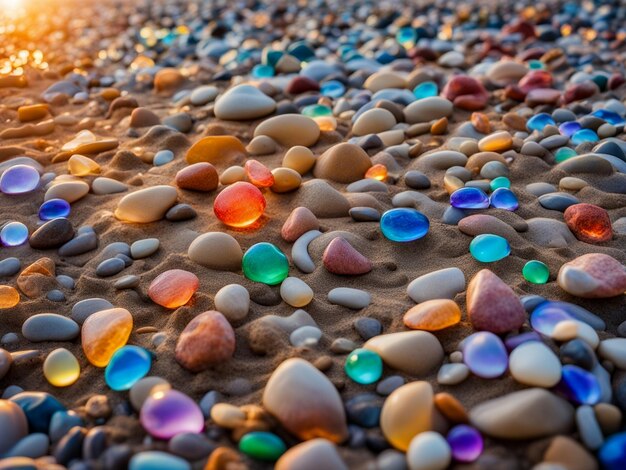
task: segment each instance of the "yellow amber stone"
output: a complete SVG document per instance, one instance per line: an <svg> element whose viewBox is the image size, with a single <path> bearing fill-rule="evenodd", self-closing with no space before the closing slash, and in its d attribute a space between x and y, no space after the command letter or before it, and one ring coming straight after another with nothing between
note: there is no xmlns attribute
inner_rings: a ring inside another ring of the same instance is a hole
<svg viewBox="0 0 626 470"><path fill-rule="evenodd" d="M330 116L319 116L314 118L314 120L317 124L321 132L322 131L327 131L325 132L334 131L337 127L337 121L334 117Z"/></svg>
<svg viewBox="0 0 626 470"><path fill-rule="evenodd" d="M72 175L77 176L84 176L96 174L100 173L101 168L99 164L93 160L83 155L76 154L71 156L68 162L68 170Z"/></svg>
<svg viewBox="0 0 626 470"><path fill-rule="evenodd" d="M129 311L122 308L114 308L97 312L88 317L83 324L81 334L81 341L83 350L90 363L98 367L105 367L109 362L114 352L126 344L132 330L133 324L133 318Z"/></svg>
<svg viewBox="0 0 626 470"><path fill-rule="evenodd" d="M101 97L107 101L111 101L121 96L121 91L115 88L105 88L100 92Z"/></svg>
<svg viewBox="0 0 626 470"><path fill-rule="evenodd" d="M76 382L80 375L80 367L77 359L70 351L64 348L59 348L52 351L47 357L43 365L43 371L44 375L50 384L57 387L66 387Z"/></svg>
<svg viewBox="0 0 626 470"><path fill-rule="evenodd" d="M213 164L222 162L237 163L237 160L243 161L247 155L245 147L239 139L233 136L209 136L203 138L194 144L188 151L186 155L186 161L190 164L201 162L208 162Z"/></svg>
<svg viewBox="0 0 626 470"><path fill-rule="evenodd" d="M35 120L43 118L47 115L49 110L48 105L44 104L37 104L33 105L22 106L18 108L18 119L22 122L26 122Z"/></svg>
<svg viewBox="0 0 626 470"><path fill-rule="evenodd" d="M500 152L508 150L513 146L513 140L511 135L506 131L500 131L491 134L481 139L478 144L479 150L485 152L485 151Z"/></svg>
<svg viewBox="0 0 626 470"><path fill-rule="evenodd" d="M454 325L460 322L461 316L461 312L459 307L453 300L445 299L435 299L420 303L407 311L403 318L403 322L408 328L420 330L435 331L443 329Z"/></svg>
<svg viewBox="0 0 626 470"><path fill-rule="evenodd" d="M11 308L18 304L20 300L20 296L17 290L13 287L4 285L0 285L0 309L4 309Z"/></svg>
<svg viewBox="0 0 626 470"><path fill-rule="evenodd" d="M464 187L464 182L456 176L447 173L444 177L444 188L448 194L451 194L460 188Z"/></svg>
<svg viewBox="0 0 626 470"><path fill-rule="evenodd" d="M370 178L375 179L380 181L384 181L388 175L388 171L385 165L381 164L375 164L367 170L365 174L365 178Z"/></svg>

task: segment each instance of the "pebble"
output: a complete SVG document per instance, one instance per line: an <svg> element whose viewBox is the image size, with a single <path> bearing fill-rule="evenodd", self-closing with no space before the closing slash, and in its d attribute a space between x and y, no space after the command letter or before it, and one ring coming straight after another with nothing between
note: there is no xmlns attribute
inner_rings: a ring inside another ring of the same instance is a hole
<svg viewBox="0 0 626 470"><path fill-rule="evenodd" d="M598 466L597 462L593 456L579 443L575 440L566 436L556 436L550 443L543 456L544 462L554 463L562 465L566 468L574 470L597 470Z"/></svg>
<svg viewBox="0 0 626 470"><path fill-rule="evenodd" d="M426 431L416 435L411 441L407 453L407 461L410 470L443 470L447 468L452 459L450 446L444 437L439 433L432 431Z"/></svg>
<svg viewBox="0 0 626 470"><path fill-rule="evenodd" d="M411 329L431 331L435 331L447 328L455 325L461 321L461 311L459 307L453 300L445 299L433 299L418 304L407 311L403 317L403 322L406 327Z"/></svg>
<svg viewBox="0 0 626 470"><path fill-rule="evenodd" d="M315 470L322 468L337 470L348 470L347 465L343 462L335 445L326 439L322 438L316 438L296 445L287 450L277 461L275 467L276 470Z"/></svg>
<svg viewBox="0 0 626 470"><path fill-rule="evenodd" d="M443 360L443 350L437 338L431 333L424 331L407 331L374 336L362 346L379 354L387 366L402 372L417 376L425 375L437 368ZM421 361L415 361L414 357L421 357Z"/></svg>
<svg viewBox="0 0 626 470"><path fill-rule="evenodd" d="M230 89L225 93L218 97L215 103L214 110L215 115L218 119L238 121L239 120L251 120L266 116L274 111L276 107L274 100L269 97L256 87L249 85L238 85Z"/></svg>
<svg viewBox="0 0 626 470"><path fill-rule="evenodd" d="M348 143L341 143L331 147L320 156L315 163L314 172L315 177L327 179L340 183L351 183L363 179L366 171L372 166L371 160L365 151L360 147L356 145Z"/></svg>
<svg viewBox="0 0 626 470"><path fill-rule="evenodd" d="M557 357L546 345L541 342L535 341L530 341L515 348L512 352L509 359L509 366L510 372L514 379L523 384L536 387L542 387L549 388L555 386L559 381L561 377L561 366Z"/></svg>
<svg viewBox="0 0 626 470"><path fill-rule="evenodd" d="M442 365L438 372L437 377L437 382L442 385L455 385L460 383L464 381L469 375L470 371L468 367L464 364L458 363L451 363Z"/></svg>
<svg viewBox="0 0 626 470"><path fill-rule="evenodd" d="M188 462L181 458L165 452L159 451L142 451L132 456L128 465L128 470L191 470L191 466Z"/></svg>
<svg viewBox="0 0 626 470"><path fill-rule="evenodd" d="M320 134L320 129L317 123L312 119L306 116L298 114L282 114L284 115L275 116L265 120L254 129L254 136L264 135L270 137L279 144L286 147L301 146L309 147L314 145L318 141Z"/></svg>
<svg viewBox="0 0 626 470"><path fill-rule="evenodd" d="M188 251L189 258L194 262L208 268L216 270L235 271L241 268L243 253L237 240L230 235L222 232L208 232L197 237L190 245Z"/></svg>
<svg viewBox="0 0 626 470"><path fill-rule="evenodd" d="M599 356L610 361L618 368L623 370L626 369L626 338L608 338L600 342L598 349Z"/></svg>
<svg viewBox="0 0 626 470"><path fill-rule="evenodd" d="M578 257L562 265L558 273L557 282L562 289L569 293L578 297L589 298L602 298L613 297L623 294L626 290L626 270L622 264L614 258L608 255L599 253L590 253Z"/></svg>
<svg viewBox="0 0 626 470"><path fill-rule="evenodd" d="M204 137L192 145L187 151L185 158L187 163L191 165L201 162L206 162L215 165L231 162L239 163L243 161L247 155L244 145L237 137L228 135L220 135L216 136L210 136Z"/></svg>
<svg viewBox="0 0 626 470"><path fill-rule="evenodd" d="M483 378L494 378L499 377L506 371L508 364L507 352L505 346L498 336L490 332L482 331L471 335L464 339L461 345L463 353L463 360L473 374Z"/></svg>
<svg viewBox="0 0 626 470"><path fill-rule="evenodd" d="M143 223L155 222L162 219L169 208L176 202L177 195L176 189L171 186L165 185L159 185L138 190L123 197L119 202L115 211L115 215L118 219L126 222Z"/></svg>
<svg viewBox="0 0 626 470"><path fill-rule="evenodd" d="M453 103L446 99L441 97L434 96L432 97L423 98L410 103L404 110L404 116L407 123L412 124L423 122L428 122L445 117L451 117L453 110Z"/></svg>
<svg viewBox="0 0 626 470"><path fill-rule="evenodd" d="M281 298L289 305L297 308L306 306L313 300L314 292L305 282L300 279L293 277L288 277L281 283L280 290Z"/></svg>
<svg viewBox="0 0 626 470"><path fill-rule="evenodd" d="M575 204L568 207L564 213L564 220L574 235L580 240L587 243L603 243L611 240L613 235L610 218L606 210L600 207L590 204Z"/></svg>
<svg viewBox="0 0 626 470"><path fill-rule="evenodd" d="M591 450L594 451L600 448L604 441L604 437L597 421L592 407L588 405L584 405L577 408L575 418L576 423L580 436L581 440L586 447Z"/></svg>
<svg viewBox="0 0 626 470"><path fill-rule="evenodd" d="M5 260L0 261L0 277L10 277L18 273L21 267L21 261L17 258L13 257L9 257L4 259Z"/></svg>
<svg viewBox="0 0 626 470"><path fill-rule="evenodd" d="M281 229L281 237L288 242L294 242L303 235L303 234L312 230L318 230L320 226L319 221L315 215L306 207L298 207L292 211L284 223Z"/></svg>
<svg viewBox="0 0 626 470"><path fill-rule="evenodd" d="M60 315L48 313L36 314L29 317L22 325L22 333L26 339L32 342L55 341L70 341L77 337L79 333L79 325L71 319Z"/></svg>
<svg viewBox="0 0 626 470"><path fill-rule="evenodd" d="M4 455L8 451L16 445L19 441L27 436L29 431L27 420L22 408L12 401L0 400L0 424L3 430L2 436L0 438L0 455Z"/></svg>
<svg viewBox="0 0 626 470"><path fill-rule="evenodd" d="M366 291L358 289L343 287L333 288L328 294L327 298L329 302L338 305L352 309L359 310L367 307L371 302L371 295Z"/></svg>
<svg viewBox="0 0 626 470"><path fill-rule="evenodd" d="M119 273L126 268L126 264L123 259L115 257L117 258L110 258L103 261L97 266L95 272L97 276L102 277L108 277L113 276Z"/></svg>
<svg viewBox="0 0 626 470"><path fill-rule="evenodd" d="M163 272L152 281L148 289L148 295L152 301L166 308L175 309L188 303L199 287L199 280L197 276L191 272L179 269L173 269Z"/></svg>
<svg viewBox="0 0 626 470"><path fill-rule="evenodd" d="M371 261L360 253L345 239L341 237L337 237L332 239L324 251L322 259L325 268L331 273L341 275L360 275L365 274L371 271L373 267Z"/></svg>
<svg viewBox="0 0 626 470"><path fill-rule="evenodd" d="M39 249L47 249L59 247L70 240L74 237L74 229L70 221L64 218L56 218L45 223L32 233L29 239L29 243L32 248Z"/></svg>
<svg viewBox="0 0 626 470"><path fill-rule="evenodd" d="M133 325L133 318L130 312L122 308L111 308L113 309L102 310L92 314L84 321L81 332L81 342L84 353L89 362L97 367L105 367L109 362L114 352L118 349L125 345L130 335Z"/></svg>

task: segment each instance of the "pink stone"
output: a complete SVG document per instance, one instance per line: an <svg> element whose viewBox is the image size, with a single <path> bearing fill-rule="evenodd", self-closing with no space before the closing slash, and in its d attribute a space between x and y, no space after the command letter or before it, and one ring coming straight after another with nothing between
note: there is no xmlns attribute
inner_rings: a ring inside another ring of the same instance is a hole
<svg viewBox="0 0 626 470"><path fill-rule="evenodd" d="M224 315L216 311L206 311L193 318L183 330L178 340L175 350L175 359L185 368L193 372L200 372L210 367L227 361L232 358L235 350L235 332Z"/></svg>
<svg viewBox="0 0 626 470"><path fill-rule="evenodd" d="M626 290L626 268L617 260L609 255L598 253L590 253L581 256L561 266L557 279L559 286L572 295L584 298L606 298L622 295Z"/></svg>
<svg viewBox="0 0 626 470"><path fill-rule="evenodd" d="M465 75L458 75L451 78L445 86L442 92L442 96L453 102L456 107L467 110L474 111L482 109L486 106L489 98L489 94L480 82L473 78Z"/></svg>
<svg viewBox="0 0 626 470"><path fill-rule="evenodd" d="M588 98L599 92L597 85L593 82L584 82L572 86L567 89L563 94L562 100L564 104L567 104L574 101L577 101Z"/></svg>
<svg viewBox="0 0 626 470"><path fill-rule="evenodd" d="M327 270L332 273L342 275L359 275L369 273L372 269L372 265L371 261L358 252L348 241L341 237L335 237L326 248L323 254L323 263Z"/></svg>
<svg viewBox="0 0 626 470"><path fill-rule="evenodd" d="M550 88L553 84L553 79L552 75L548 72L540 70L529 71L524 77L523 76L520 80L518 84L519 88L525 93L528 93L530 90L538 88Z"/></svg>
<svg viewBox="0 0 626 470"><path fill-rule="evenodd" d="M175 309L186 304L197 290L199 286L199 279L195 274L181 269L172 269L162 273L153 280L148 289L148 296L156 303L166 308Z"/></svg>
<svg viewBox="0 0 626 470"><path fill-rule="evenodd" d="M488 269L483 269L477 273L467 286L466 301L468 316L473 327L478 330L484 330L499 334L518 329L522 326L526 318L526 314L523 306L518 297L508 285L501 280L498 276Z"/></svg>
<svg viewBox="0 0 626 470"><path fill-rule="evenodd" d="M525 100L527 105L531 106L535 106L543 104L556 104L559 100L561 96L561 91L550 88L536 88L529 91L526 96Z"/></svg>
<svg viewBox="0 0 626 470"><path fill-rule="evenodd" d="M294 242L303 234L311 230L315 230L319 229L319 222L317 218L310 209L303 207L296 207L291 213L283 225L281 231L281 235L284 240L288 242Z"/></svg>
<svg viewBox="0 0 626 470"><path fill-rule="evenodd" d="M609 90L613 90L618 88L625 83L626 83L626 79L625 78L622 74L618 73L614 73L609 78L607 86Z"/></svg>

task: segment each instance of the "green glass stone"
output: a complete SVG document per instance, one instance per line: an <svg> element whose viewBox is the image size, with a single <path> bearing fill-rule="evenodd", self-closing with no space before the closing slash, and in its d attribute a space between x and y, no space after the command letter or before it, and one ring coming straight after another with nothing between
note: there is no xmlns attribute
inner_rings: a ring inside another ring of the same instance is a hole
<svg viewBox="0 0 626 470"><path fill-rule="evenodd" d="M505 188L509 189L511 185L511 184L510 180L506 177L505 176L501 176L494 178L490 183L490 187L491 191L495 191L497 189L501 188Z"/></svg>
<svg viewBox="0 0 626 470"><path fill-rule="evenodd" d="M506 257L510 254L510 247L508 241L503 237L493 234L482 234L475 237L470 243L469 249L472 256L477 260L484 263L496 262Z"/></svg>
<svg viewBox="0 0 626 470"><path fill-rule="evenodd" d="M359 348L352 351L346 359L345 367L345 371L349 378L355 382L361 384L371 384L379 380L382 375L383 369L383 363L381 358L376 352L363 348Z"/></svg>
<svg viewBox="0 0 626 470"><path fill-rule="evenodd" d="M545 284L548 280L550 272L548 266L544 263L540 261L536 260L531 260L526 263L522 269L522 273L525 279L529 282L536 284Z"/></svg>
<svg viewBox="0 0 626 470"><path fill-rule="evenodd" d="M314 104L306 106L302 109L301 114L312 118L326 116L332 116L332 109L327 106L319 104Z"/></svg>
<svg viewBox="0 0 626 470"><path fill-rule="evenodd" d="M289 268L289 263L287 257L275 245L266 242L262 242L254 245L247 250L242 259L242 267L244 275L252 281L264 283L270 285L275 285L280 283L288 276Z"/></svg>
<svg viewBox="0 0 626 470"><path fill-rule="evenodd" d="M575 150L572 149L568 147L560 147L555 153L555 160L558 164L570 158L574 157L578 155Z"/></svg>
<svg viewBox="0 0 626 470"><path fill-rule="evenodd" d="M286 445L279 437L272 433L268 432L255 432L246 433L241 439L239 443L239 450L244 453L256 459L267 461L276 461L286 450Z"/></svg>

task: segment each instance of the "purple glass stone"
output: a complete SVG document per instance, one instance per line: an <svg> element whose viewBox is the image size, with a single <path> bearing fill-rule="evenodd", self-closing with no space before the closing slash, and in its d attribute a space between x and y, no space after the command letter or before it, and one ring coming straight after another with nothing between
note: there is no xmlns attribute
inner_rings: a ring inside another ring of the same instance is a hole
<svg viewBox="0 0 626 470"><path fill-rule="evenodd" d="M569 121L562 123L559 127L559 132L563 135L569 137L570 137L575 133L582 128L581 124L576 121Z"/></svg>
<svg viewBox="0 0 626 470"><path fill-rule="evenodd" d="M489 207L489 198L485 192L478 188L470 187L463 187L453 192L450 197L450 203L453 207L461 209L485 209Z"/></svg>
<svg viewBox="0 0 626 470"><path fill-rule="evenodd" d="M510 211L516 211L519 207L519 202L516 196L510 189L501 187L497 189L491 194L490 199L490 205L495 208L502 209Z"/></svg>
<svg viewBox="0 0 626 470"><path fill-rule="evenodd" d="M563 321L572 320L575 318L567 312L560 303L548 301L546 301L539 304L533 311L530 317L530 323L532 328L536 331L546 336L551 336L557 324Z"/></svg>
<svg viewBox="0 0 626 470"><path fill-rule="evenodd" d="M168 390L164 391L158 391L146 399L142 407L140 414L140 421L145 430L153 436L162 439L169 439L181 433L198 433L202 431L204 427L204 418L201 410L197 404L188 396L176 390Z"/></svg>
<svg viewBox="0 0 626 470"><path fill-rule="evenodd" d="M591 373L575 365L565 365L562 369L562 374L561 381L557 384L556 389L574 403L579 404L593 405L599 402L602 392L597 378Z"/></svg>
<svg viewBox="0 0 626 470"><path fill-rule="evenodd" d="M484 331L472 334L462 342L463 360L473 374L483 378L495 378L500 376L507 370L508 364L508 358L507 351L504 344L499 337L490 332Z"/></svg>
<svg viewBox="0 0 626 470"><path fill-rule="evenodd" d="M528 332L516 335L510 337L505 340L505 345L509 353L522 344L532 341L541 341L541 337L537 332L531 331L533 332Z"/></svg>
<svg viewBox="0 0 626 470"><path fill-rule="evenodd" d="M37 170L30 166L26 165L16 165L7 169L0 178L0 191L6 194L21 194L29 192L37 188L40 180L40 176Z"/></svg>
<svg viewBox="0 0 626 470"><path fill-rule="evenodd" d="M452 428L449 432L446 439L450 446L453 458L458 461L469 463L475 461L481 454L483 450L483 439L479 431L471 426L461 424Z"/></svg>

